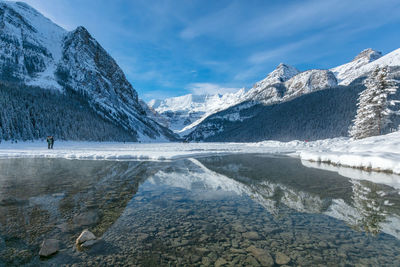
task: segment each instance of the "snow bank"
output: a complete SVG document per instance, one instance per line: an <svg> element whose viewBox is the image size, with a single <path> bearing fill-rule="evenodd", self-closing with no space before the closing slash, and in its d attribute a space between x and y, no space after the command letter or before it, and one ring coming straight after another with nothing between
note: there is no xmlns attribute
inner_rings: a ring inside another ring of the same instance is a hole
<svg viewBox="0 0 400 267"><path fill-rule="evenodd" d="M322 146L318 149L305 149L300 151L299 155L302 160L321 162L325 162L342 166L392 172L400 175L400 132L368 138L360 140L334 143L336 142L328 143L330 145Z"/></svg>

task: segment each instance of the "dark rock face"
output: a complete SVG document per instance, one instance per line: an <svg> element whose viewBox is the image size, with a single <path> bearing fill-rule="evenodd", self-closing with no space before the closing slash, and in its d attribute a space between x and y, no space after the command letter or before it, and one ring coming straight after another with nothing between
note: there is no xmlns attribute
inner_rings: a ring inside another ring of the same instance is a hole
<svg viewBox="0 0 400 267"><path fill-rule="evenodd" d="M138 102L138 97L137 93L126 79L124 74L115 61L100 45L89 33L84 27L79 27L67 35L64 41L63 48L62 60L58 65L57 71L68 75L65 77L61 77L61 82L65 82L65 85L72 87L75 91L80 91L84 94L92 94L99 97L107 97L107 100L117 105L119 101L125 104L133 104L135 109L137 109L139 114L145 114Z"/></svg>

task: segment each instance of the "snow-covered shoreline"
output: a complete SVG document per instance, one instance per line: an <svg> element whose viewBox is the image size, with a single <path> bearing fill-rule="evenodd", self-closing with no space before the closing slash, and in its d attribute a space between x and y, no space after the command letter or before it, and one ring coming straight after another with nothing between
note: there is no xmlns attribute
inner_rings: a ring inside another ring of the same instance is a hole
<svg viewBox="0 0 400 267"><path fill-rule="evenodd" d="M88 142L56 141L53 150L47 150L47 144L43 141L37 141L35 142L20 142L12 144L9 142L0 144L0 158L55 158L78 159L107 160L169 160L207 155L216 155L236 153L265 153L265 147L251 146L245 143L129 143L107 142ZM295 152L294 148L283 149L278 147L266 153L290 153Z"/></svg>
<svg viewBox="0 0 400 267"><path fill-rule="evenodd" d="M385 171L400 174L400 131L390 134L352 141L348 138L335 138L308 142L295 140L290 142L266 141L255 143L133 143L56 141L54 150L48 150L45 141L25 142L12 143L3 141L0 145L0 159L9 158L55 158L78 159L107 160L169 160L201 156L240 153L252 153L283 154L298 157L302 160L329 163L336 165L378 171Z"/></svg>
<svg viewBox="0 0 400 267"><path fill-rule="evenodd" d="M299 155L302 160L321 162L340 166L357 168L375 171L379 171L392 172L396 174L400 174L400 132L396 132L390 134L367 138L359 140L346 142L338 144L333 143L326 147L322 147L316 150L302 150Z"/></svg>

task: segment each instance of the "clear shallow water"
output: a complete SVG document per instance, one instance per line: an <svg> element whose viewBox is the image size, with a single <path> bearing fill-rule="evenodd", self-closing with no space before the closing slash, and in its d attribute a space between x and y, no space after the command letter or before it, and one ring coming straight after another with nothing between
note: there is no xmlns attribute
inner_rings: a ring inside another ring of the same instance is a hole
<svg viewBox="0 0 400 267"><path fill-rule="evenodd" d="M237 266L265 265L342 266L350 265L371 266L400 266L400 199L399 190L386 185L346 178L335 173L304 167L298 159L258 155L230 155L162 162L83 161L56 159L12 159L0 161L0 265L45 265L60 266L64 265L89 266L107 265L182 266L232 265ZM86 227L101 239L88 250L78 251L74 248L75 239ZM41 242L48 237L60 240L60 252L47 259L39 259L38 254Z"/></svg>

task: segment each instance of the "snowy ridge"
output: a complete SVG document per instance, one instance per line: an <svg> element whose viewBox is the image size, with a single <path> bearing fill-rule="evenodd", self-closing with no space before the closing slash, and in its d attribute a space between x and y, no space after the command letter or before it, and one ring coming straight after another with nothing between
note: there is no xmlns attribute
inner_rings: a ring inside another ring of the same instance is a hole
<svg viewBox="0 0 400 267"><path fill-rule="evenodd" d="M231 93L210 95L196 95L190 94L182 96L170 98L163 100L156 100L154 99L148 102L148 105L160 114L167 121L169 128L178 133L182 134L187 132L203 120L209 115L225 109L242 101L245 91L246 90L242 89L235 93Z"/></svg>
<svg viewBox="0 0 400 267"><path fill-rule="evenodd" d="M358 55L350 62L336 67L331 69L331 70L335 75L338 80L339 84L344 84L343 81L346 80L351 79L352 75L353 77L355 72L363 66L381 57L382 53L369 48L364 50Z"/></svg>
<svg viewBox="0 0 400 267"><path fill-rule="evenodd" d="M385 66L400 66L400 48L380 57L381 53L373 50L364 50L369 52L369 57L363 57L356 59L349 63L332 69L335 73L340 81L339 82L340 85L347 85L359 77L364 76L371 72L378 66L382 67Z"/></svg>
<svg viewBox="0 0 400 267"><path fill-rule="evenodd" d="M324 89L326 89L337 85L336 79L332 72L325 70L311 70L300 72L295 68L286 64L280 63L274 71L269 74L266 78L254 85L252 89L247 92L241 102L247 101L251 101L253 105L258 103L262 103L265 105L269 105L278 103L292 99L301 95ZM246 108L250 107L247 103Z"/></svg>

